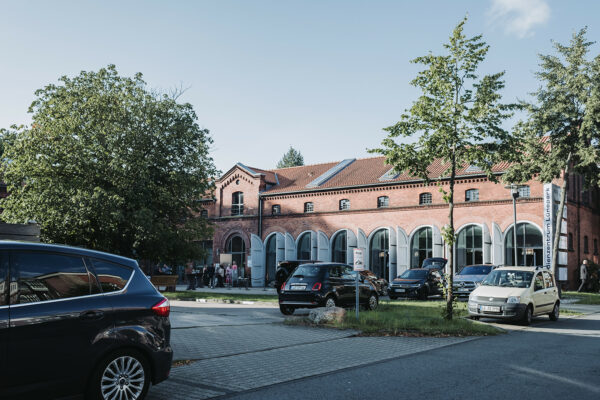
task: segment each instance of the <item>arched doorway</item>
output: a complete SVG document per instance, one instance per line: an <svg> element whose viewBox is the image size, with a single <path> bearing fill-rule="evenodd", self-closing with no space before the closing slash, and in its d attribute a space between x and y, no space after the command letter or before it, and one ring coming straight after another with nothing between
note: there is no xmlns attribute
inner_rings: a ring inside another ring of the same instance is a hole
<svg viewBox="0 0 600 400"><path fill-rule="evenodd" d="M347 231L345 230L340 232L334 237L332 245L332 262L347 263Z"/></svg>
<svg viewBox="0 0 600 400"><path fill-rule="evenodd" d="M234 260L238 267L238 273L241 278L244 272L244 266L246 262L246 254L245 243L243 239L240 235L232 235L228 240L225 247L226 253L232 254L232 264Z"/></svg>
<svg viewBox="0 0 600 400"><path fill-rule="evenodd" d="M300 238L298 242L297 252L297 256L298 260L312 260L311 251L311 232L305 232Z"/></svg>
<svg viewBox="0 0 600 400"><path fill-rule="evenodd" d="M468 265L480 264L483 263L483 229L477 225L469 225L460 231L457 238L456 249L456 271L460 271L464 267Z"/></svg>
<svg viewBox="0 0 600 400"><path fill-rule="evenodd" d="M424 260L433 256L433 232L431 227L423 227L418 230L413 236L411 240L411 268L420 268Z"/></svg>
<svg viewBox="0 0 600 400"><path fill-rule="evenodd" d="M381 229L373 234L370 244L370 270L378 276L388 279L389 275L389 233L388 229Z"/></svg>
<svg viewBox="0 0 600 400"><path fill-rule="evenodd" d="M509 228L505 234L505 265L532 266L538 266L543 265L543 239L541 231L534 225L530 223L517 223L517 259L515 264L514 255L514 238L513 227Z"/></svg>
<svg viewBox="0 0 600 400"><path fill-rule="evenodd" d="M275 279L275 275L277 264L277 247L276 240L277 238L275 233L268 238L266 245L266 260L265 277L265 281L267 285Z"/></svg>

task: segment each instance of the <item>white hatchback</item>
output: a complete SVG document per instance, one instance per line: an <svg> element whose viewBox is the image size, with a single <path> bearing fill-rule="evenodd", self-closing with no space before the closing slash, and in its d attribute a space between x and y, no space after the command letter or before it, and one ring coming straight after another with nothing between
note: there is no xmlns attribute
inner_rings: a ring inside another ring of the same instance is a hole
<svg viewBox="0 0 600 400"><path fill-rule="evenodd" d="M468 309L469 315L477 320L479 317L520 320L525 324L530 324L533 316L548 314L551 320L555 321L559 318L560 308L560 301L553 274L548 269L540 267L503 267L493 270L469 296Z"/></svg>

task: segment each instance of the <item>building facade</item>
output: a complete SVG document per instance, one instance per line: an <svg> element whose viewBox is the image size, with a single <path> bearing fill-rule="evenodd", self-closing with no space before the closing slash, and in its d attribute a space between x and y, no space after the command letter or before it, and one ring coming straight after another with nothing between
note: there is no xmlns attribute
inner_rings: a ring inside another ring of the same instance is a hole
<svg viewBox="0 0 600 400"><path fill-rule="evenodd" d="M436 160L429 168L432 184L426 185L422 180L403 174L395 174L382 156L271 170L263 170L238 163L217 180L214 199L204 203L207 217L216 225L212 242L204 242L204 246L212 249L212 258L217 263L221 254L231 254L238 265L249 265L252 270L252 286L268 285L274 278L277 263L283 260L317 260L353 263L353 248L363 248L366 267L381 276L392 279L408 268L419 267L426 257L447 257L448 251L440 233L448 218L448 206L443 201L441 189L448 190L448 181L440 178L446 167ZM476 166L465 166L459 172L455 187L455 227L457 236L454 265L458 269L470 264L491 263L498 265L550 265L555 225L554 218L561 180L548 184L532 181L520 188L516 204L517 224L517 261L514 255L514 219L511 193L503 184L491 182ZM577 266L585 258L598 263L598 241L600 234L600 220L597 191L584 192L581 180L576 177L571 180L566 210L563 216L559 260L565 268L561 277L570 288L577 284ZM494 165L494 173L500 178L509 165Z"/></svg>

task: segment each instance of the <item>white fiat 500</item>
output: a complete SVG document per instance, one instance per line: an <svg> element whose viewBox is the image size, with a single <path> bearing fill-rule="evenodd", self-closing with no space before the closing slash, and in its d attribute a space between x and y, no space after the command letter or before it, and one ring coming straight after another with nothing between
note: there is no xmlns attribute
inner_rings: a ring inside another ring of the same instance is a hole
<svg viewBox="0 0 600 400"><path fill-rule="evenodd" d="M525 324L530 324L533 316L548 314L551 320L555 321L559 318L560 306L560 301L553 274L548 269L540 267L502 267L493 270L469 296L468 309L470 316L475 319L479 317L520 320Z"/></svg>

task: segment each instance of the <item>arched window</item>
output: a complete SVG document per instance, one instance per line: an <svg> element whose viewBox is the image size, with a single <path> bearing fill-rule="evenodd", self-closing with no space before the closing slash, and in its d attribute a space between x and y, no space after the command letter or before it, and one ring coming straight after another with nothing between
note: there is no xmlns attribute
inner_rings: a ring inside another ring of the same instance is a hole
<svg viewBox="0 0 600 400"><path fill-rule="evenodd" d="M529 198L530 196L530 187L526 185L519 185L518 190L519 197L524 198Z"/></svg>
<svg viewBox="0 0 600 400"><path fill-rule="evenodd" d="M311 251L311 232L305 232L300 238L298 242L297 255L298 260L312 260Z"/></svg>
<svg viewBox="0 0 600 400"><path fill-rule="evenodd" d="M377 200L377 207L380 208L384 208L389 206L389 197L387 196L379 196Z"/></svg>
<svg viewBox="0 0 600 400"><path fill-rule="evenodd" d="M418 230L413 236L411 242L411 268L420 268L424 260L433 256L433 235L432 228L428 227L425 227Z"/></svg>
<svg viewBox="0 0 600 400"><path fill-rule="evenodd" d="M513 226L505 234L505 265L536 266L543 265L543 241L542 234L539 229L532 224L528 223L517 223L517 261L514 260L514 241Z"/></svg>
<svg viewBox="0 0 600 400"><path fill-rule="evenodd" d="M346 199L343 199L339 201L339 210L349 210L350 208L350 200Z"/></svg>
<svg viewBox="0 0 600 400"><path fill-rule="evenodd" d="M281 206L279 205L273 205L272 208L272 215L276 215L281 214Z"/></svg>
<svg viewBox="0 0 600 400"><path fill-rule="evenodd" d="M421 193L419 196L419 204L421 205L432 204L432 194L430 193Z"/></svg>
<svg viewBox="0 0 600 400"><path fill-rule="evenodd" d="M584 236L584 254L588 254L589 252L588 236Z"/></svg>
<svg viewBox="0 0 600 400"><path fill-rule="evenodd" d="M456 268L458 272L464 267L468 265L480 264L483 263L483 238L482 227L475 225L470 225L460 231L457 238L456 251Z"/></svg>
<svg viewBox="0 0 600 400"><path fill-rule="evenodd" d="M275 274L277 263L276 257L277 253L276 242L276 234L272 234L268 239L266 245L266 260L265 277L265 281L267 284L275 279Z"/></svg>
<svg viewBox="0 0 600 400"><path fill-rule="evenodd" d="M208 218L208 211L203 209L202 211L201 209L201 217L204 218Z"/></svg>
<svg viewBox="0 0 600 400"><path fill-rule="evenodd" d="M389 279L389 233L388 229L380 229L372 236L370 244L370 270L378 276L385 279Z"/></svg>
<svg viewBox="0 0 600 400"><path fill-rule="evenodd" d="M232 194L232 202L231 215L235 216L236 215L243 215L244 209L244 199L243 192L236 192Z"/></svg>
<svg viewBox="0 0 600 400"><path fill-rule="evenodd" d="M347 231L344 230L340 232L334 237L332 245L332 261L334 262L347 263Z"/></svg>
<svg viewBox="0 0 600 400"><path fill-rule="evenodd" d="M574 251L574 246L573 237L572 233L568 233L568 250L570 251Z"/></svg>
<svg viewBox="0 0 600 400"><path fill-rule="evenodd" d="M314 206L312 202L305 202L304 205L304 213L309 213L314 211Z"/></svg>
<svg viewBox="0 0 600 400"><path fill-rule="evenodd" d="M477 189L470 189L465 191L465 201L467 202L478 201L479 199L479 190Z"/></svg>
<svg viewBox="0 0 600 400"><path fill-rule="evenodd" d="M232 262L235 261L238 266L238 274L244 269L239 267L245 265L246 259L245 243L243 239L240 235L234 235L228 239L227 243L225 248L227 253L232 254Z"/></svg>

